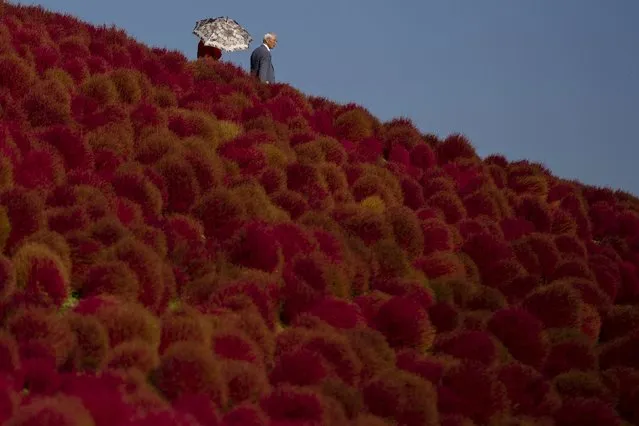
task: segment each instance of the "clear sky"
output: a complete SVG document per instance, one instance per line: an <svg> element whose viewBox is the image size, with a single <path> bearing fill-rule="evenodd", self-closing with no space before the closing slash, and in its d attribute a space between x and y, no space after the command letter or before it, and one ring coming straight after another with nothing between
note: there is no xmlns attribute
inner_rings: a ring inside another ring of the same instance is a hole
<svg viewBox="0 0 639 426"><path fill-rule="evenodd" d="M308 93L343 102L357 102L385 121L397 116L408 116L423 131L446 135L453 132L466 133L481 156L499 153L512 160L527 159L547 165L556 175L594 185L620 188L639 195L639 174L634 170L639 154L639 0L291 0L269 1L245 0L155 0L44 0L12 2L41 5L48 9L69 13L92 23L116 24L140 41L150 45L181 50L191 59L195 56L197 39L191 32L197 19L228 15L249 29L255 40L250 48L257 47L265 31L277 32L279 43L273 57L277 79ZM247 67L250 51L227 54L223 58Z"/></svg>

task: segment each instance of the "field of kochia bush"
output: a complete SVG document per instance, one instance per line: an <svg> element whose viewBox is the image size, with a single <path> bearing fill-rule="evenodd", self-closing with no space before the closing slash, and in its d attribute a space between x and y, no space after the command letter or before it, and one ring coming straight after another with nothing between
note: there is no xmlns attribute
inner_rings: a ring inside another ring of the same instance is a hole
<svg viewBox="0 0 639 426"><path fill-rule="evenodd" d="M525 161L510 162L497 154L481 160L466 137L423 135L405 118L382 123L362 107L304 95L285 84L261 85L231 63L188 60L182 53L143 46L116 28L90 26L73 17L0 2L0 423L9 426L172 426L373 426L572 425L615 426L639 424L639 200L630 194L559 179L541 165Z"/></svg>

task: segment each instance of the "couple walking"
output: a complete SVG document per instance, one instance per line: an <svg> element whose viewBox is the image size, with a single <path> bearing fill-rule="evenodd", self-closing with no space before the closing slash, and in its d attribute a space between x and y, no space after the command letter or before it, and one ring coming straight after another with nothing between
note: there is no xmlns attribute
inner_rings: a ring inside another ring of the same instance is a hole
<svg viewBox="0 0 639 426"><path fill-rule="evenodd" d="M259 78L259 80L267 84L274 83L275 79L274 72L274 68L272 62L271 51L277 44L277 36L273 33L267 33L263 38L263 43L252 52L250 59L250 72L252 76ZM207 46L201 39L198 45L197 58L210 57L219 60L222 55L222 50L213 46Z"/></svg>

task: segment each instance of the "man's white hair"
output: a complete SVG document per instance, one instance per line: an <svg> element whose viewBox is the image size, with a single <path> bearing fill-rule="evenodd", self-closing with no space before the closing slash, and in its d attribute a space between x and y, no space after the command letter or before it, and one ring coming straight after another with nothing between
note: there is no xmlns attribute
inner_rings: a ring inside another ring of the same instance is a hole
<svg viewBox="0 0 639 426"><path fill-rule="evenodd" d="M264 43L265 42L270 39L275 39L277 37L275 33L266 33L263 38Z"/></svg>

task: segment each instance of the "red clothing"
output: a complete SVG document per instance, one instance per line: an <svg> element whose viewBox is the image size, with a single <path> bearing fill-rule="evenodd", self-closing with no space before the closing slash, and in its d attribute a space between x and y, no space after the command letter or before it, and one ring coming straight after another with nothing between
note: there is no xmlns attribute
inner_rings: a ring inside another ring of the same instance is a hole
<svg viewBox="0 0 639 426"><path fill-rule="evenodd" d="M222 51L216 47L204 45L204 42L200 40L198 45L197 58L207 57L211 57L219 61L222 55Z"/></svg>

